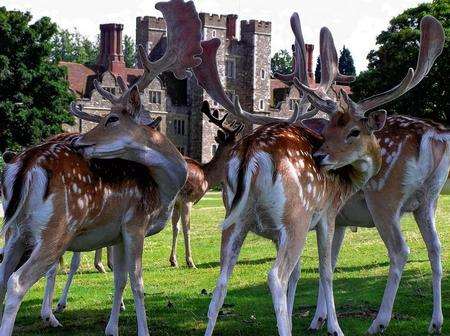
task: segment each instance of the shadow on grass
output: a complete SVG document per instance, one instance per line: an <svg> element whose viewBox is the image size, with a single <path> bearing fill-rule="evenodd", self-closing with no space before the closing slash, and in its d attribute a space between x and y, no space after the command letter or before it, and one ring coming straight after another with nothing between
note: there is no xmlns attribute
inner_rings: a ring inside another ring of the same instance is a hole
<svg viewBox="0 0 450 336"><path fill-rule="evenodd" d="M243 260L239 260L236 265L257 265L275 261L275 258L271 257L266 257L268 258L257 259ZM213 262L208 262L195 265L200 269L203 269L220 267L220 263L215 261Z"/></svg>
<svg viewBox="0 0 450 336"><path fill-rule="evenodd" d="M227 336L244 335L277 335L276 324L270 293L266 283L259 283L251 286L241 287L230 287L216 327L215 335ZM203 335L206 325L206 316L211 296L192 292L187 294L183 293L164 294L158 293L145 295L150 335ZM386 276L373 277L338 279L334 282L336 306L341 326L346 335L363 335L371 323L378 309L386 282ZM64 327L56 329L43 329L39 318L40 300L28 300L23 303L16 323L15 335L103 335L109 314L110 299L105 297L108 302L101 304L102 309L94 306L73 309L69 306L67 311L56 315ZM430 277L414 271L405 271L394 310L395 314L388 330L388 335L425 335L432 312L432 301ZM314 313L317 290L317 278L306 278L299 281L295 304L293 334L304 334ZM119 329L120 335L136 335L137 331L133 300L126 300L127 310L121 314ZM448 272L443 278L443 302L444 316L450 316L450 302L444 299L450 295L450 280ZM450 335L450 328L445 325L442 331L444 335ZM326 335L326 330L322 330L318 335ZM211 292L213 288L209 288L207 292Z"/></svg>

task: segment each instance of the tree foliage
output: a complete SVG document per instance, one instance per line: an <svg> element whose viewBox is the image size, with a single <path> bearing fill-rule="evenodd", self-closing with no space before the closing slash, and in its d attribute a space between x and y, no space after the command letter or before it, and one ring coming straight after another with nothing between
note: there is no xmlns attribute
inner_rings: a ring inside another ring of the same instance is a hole
<svg viewBox="0 0 450 336"><path fill-rule="evenodd" d="M320 56L317 57L315 72L315 79L316 83L319 83L321 78L321 65Z"/></svg>
<svg viewBox="0 0 450 336"><path fill-rule="evenodd" d="M124 37L123 48L124 58L126 66L130 68L135 66L136 60L135 44L133 40L130 36L126 35Z"/></svg>
<svg viewBox="0 0 450 336"><path fill-rule="evenodd" d="M73 121L67 111L68 106L73 97L69 90L65 70L51 61L52 40L57 31L57 26L47 17L42 18L33 23L31 14L18 11L9 11L4 7L0 7L0 133L0 152L8 148L16 149L36 143L49 136L62 131L61 124Z"/></svg>
<svg viewBox="0 0 450 336"><path fill-rule="evenodd" d="M353 58L349 49L345 47L345 44L340 52L339 60L338 61L338 65L340 73L346 75L356 75L356 72Z"/></svg>
<svg viewBox="0 0 450 336"><path fill-rule="evenodd" d="M77 31L72 32L66 29L58 29L51 39L52 47L50 58L53 62L57 63L61 61L74 62L83 64L88 66L92 66L97 62L99 48L98 47L98 42L96 43L91 42L88 38L82 35Z"/></svg>
<svg viewBox="0 0 450 336"><path fill-rule="evenodd" d="M352 87L355 101L388 90L400 82L406 74L409 67L415 67L418 54L418 49L420 34L420 20L426 15L434 15L444 26L446 38L444 50L426 78L415 88L401 98L384 106L390 114L395 113L435 119L450 125L450 56L449 49L450 27L450 2L446 0L434 0L433 2L421 4L414 8L409 9L391 20L388 29L380 33L377 38L378 49L371 51L367 57L369 62L367 71L361 72Z"/></svg>
<svg viewBox="0 0 450 336"><path fill-rule="evenodd" d="M292 57L290 53L286 50L284 49L275 53L271 60L271 69L272 73L277 73L286 74L291 73L292 69Z"/></svg>

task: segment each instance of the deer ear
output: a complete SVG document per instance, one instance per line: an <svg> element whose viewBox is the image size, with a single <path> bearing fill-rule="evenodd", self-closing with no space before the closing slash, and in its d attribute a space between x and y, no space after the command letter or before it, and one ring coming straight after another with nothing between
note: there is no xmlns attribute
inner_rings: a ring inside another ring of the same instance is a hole
<svg viewBox="0 0 450 336"><path fill-rule="evenodd" d="M387 111L385 110L378 110L376 111L369 112L369 113L366 119L366 126L370 132L372 132L380 130L384 127L386 121L387 115Z"/></svg>
<svg viewBox="0 0 450 336"><path fill-rule="evenodd" d="M329 122L327 119L321 118L312 118L310 119L305 119L301 121L302 125L306 127L319 135L322 135L323 130Z"/></svg>
<svg viewBox="0 0 450 336"><path fill-rule="evenodd" d="M140 110L141 104L140 94L137 86L135 85L130 89L129 99L128 99L130 104L132 105L136 112Z"/></svg>
<svg viewBox="0 0 450 336"><path fill-rule="evenodd" d="M201 108L201 112L204 113L210 111L210 107L208 101L204 100L206 101L203 101Z"/></svg>

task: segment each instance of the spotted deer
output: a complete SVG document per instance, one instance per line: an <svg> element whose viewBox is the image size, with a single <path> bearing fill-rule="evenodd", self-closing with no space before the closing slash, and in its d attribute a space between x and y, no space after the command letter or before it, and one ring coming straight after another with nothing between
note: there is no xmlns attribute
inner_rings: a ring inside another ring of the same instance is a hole
<svg viewBox="0 0 450 336"><path fill-rule="evenodd" d="M450 131L433 122L404 116L389 116L386 122L386 126L375 134L381 147L382 163L380 172L369 180L365 186L347 202L336 219L336 229L334 235L332 249L332 267L335 268L347 226L364 227L376 227L387 249L390 262L389 274L384 296L377 316L368 331L369 335L383 332L390 322L393 306L403 269L408 259L409 249L401 232L400 219L404 213L412 212L418 225L427 249L432 270L433 306L432 319L429 328L429 333L440 333L443 323L441 292L442 267L441 262L441 246L435 223L436 204L441 190L447 179L450 165ZM317 330L324 324L327 314L322 290L319 286L317 309L310 326L311 330Z"/></svg>
<svg viewBox="0 0 450 336"><path fill-rule="evenodd" d="M208 190L222 182L225 176L225 167L232 148L237 141L237 137L245 125L239 124L233 128L224 124L227 117L226 113L222 118L218 118L218 111L216 110L211 113L209 105L206 100L200 108L209 121L219 127L215 140L219 144L213 157L209 162L203 164L185 156L188 166L188 177L186 183L179 193L176 201L172 218L172 223L173 235L171 252L169 260L171 265L175 267L178 265L176 254L177 238L179 231L178 225L180 218L182 226L185 244L185 257L188 267L195 268L194 262L192 258L192 254L190 240L190 218L192 206L200 200Z"/></svg>
<svg viewBox="0 0 450 336"><path fill-rule="evenodd" d="M128 272L134 298L138 324L138 335L149 335L146 318L142 274L142 255L144 236L162 231L171 214L177 194L186 181L187 167L185 160L172 143L161 132L142 124L144 120L152 120L143 112L139 90L148 85L156 76L164 71L172 71L177 78L186 78L189 68L197 66L201 61L198 57L201 52L201 24L193 3L180 0L156 3L156 8L163 13L168 29L168 46L163 58L151 63L146 57L141 57L145 72L133 86L119 97L109 94L112 102L111 112L106 116L90 131L75 138L70 145L50 142L30 148L16 157L6 167L2 183L4 196L5 222L2 232L12 230L4 250L4 259L0 266L0 301L2 305L6 293L6 298L0 330L0 336L11 335L18 310L25 293L39 278L52 269L65 251L87 251L106 246L115 245L113 256L114 260L115 290L111 315L105 331L107 335L117 335L120 304ZM141 46L140 55L146 54Z"/></svg>
<svg viewBox="0 0 450 336"><path fill-rule="evenodd" d="M220 119L215 116L217 111L211 112L208 104L206 100L202 106L202 112L207 116L209 120L220 128L217 133L216 141L219 145L213 159L209 163L203 164L189 158L185 157L188 171L187 180L185 184L179 193L175 204L172 219L173 226L177 225L181 213L185 238L186 254L186 260L189 267L195 267L191 255L189 235L189 227L185 228L185 224L189 225L189 221L190 213L184 213L184 207L191 209L192 204L201 199L209 188L219 183L223 180L224 168L232 147L236 143L236 138L242 130L243 125L232 126L224 125L227 115L225 115ZM61 312L66 309L68 293L75 274L79 267L81 257L80 252L74 252L71 263L67 281L64 287L63 292L57 304L55 312ZM51 311L51 301L47 297L53 297L53 290L54 286L55 274L49 274L48 279L50 283L44 296L42 312L46 312ZM95 255L94 265L103 265L99 262L102 249L97 249ZM108 247L108 265L113 263L109 260L112 254ZM173 248L170 261L176 260L175 253ZM125 85L121 78L119 80L120 86L124 89ZM153 127L156 127L160 120L153 121ZM46 323L47 314L43 313L42 316ZM126 309L122 301L121 306L121 310ZM64 136L59 138L64 140ZM55 324L54 327L60 326Z"/></svg>
<svg viewBox="0 0 450 336"><path fill-rule="evenodd" d="M342 90L335 100L326 94L334 80L351 80L339 74L337 68L337 55L331 34L327 28L322 28L320 36L321 81L317 89L308 88L304 69L305 59L304 45L298 15L294 14L290 21L296 38L295 51L297 72L290 76L303 94L301 110L306 111L309 104L305 100L305 96L315 109L329 114L329 120L323 119L302 120L300 115L294 123L282 122L265 124L240 141L233 150L228 164L224 190L226 203L226 217L222 225L221 262L220 276L209 307L206 335L212 335L219 311L225 299L227 284L246 236L249 230L274 241L277 249L277 257L268 277L269 285L273 300L279 335L292 335L292 312L296 286L300 272L299 258L309 230L315 228L317 233L320 281L327 312L327 330L332 335L344 335L337 320L333 296L331 252L336 217L347 201L378 173L381 167L381 147L373 133L382 129L386 120L386 110L371 111L379 106L395 99L418 84L429 71L436 57L441 53L443 44L443 28L435 18L426 16L421 23L421 45L416 71L410 69L404 80L392 90L356 103ZM224 101L214 98L224 106L230 106L229 111L242 116L237 102ZM212 73L217 72L212 61L204 60L208 53L204 52L201 68L207 68ZM220 91L216 96L226 98L218 80L215 87ZM205 77L211 79L217 77L210 75Z"/></svg>

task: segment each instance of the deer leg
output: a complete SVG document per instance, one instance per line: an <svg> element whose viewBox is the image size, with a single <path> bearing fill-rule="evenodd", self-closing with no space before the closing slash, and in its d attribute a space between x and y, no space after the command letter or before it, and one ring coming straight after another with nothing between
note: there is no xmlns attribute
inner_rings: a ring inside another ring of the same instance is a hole
<svg viewBox="0 0 450 336"><path fill-rule="evenodd" d="M106 271L103 265L102 260L102 249L100 248L95 251L94 265L98 272L102 273L106 273Z"/></svg>
<svg viewBox="0 0 450 336"><path fill-rule="evenodd" d="M177 258L177 241L179 230L178 221L179 223L180 216L180 212L179 205L175 204L172 216L172 231L173 235L172 240L172 247L170 256L169 260L172 267L178 267Z"/></svg>
<svg viewBox="0 0 450 336"><path fill-rule="evenodd" d="M35 283L49 270L51 266L58 262L59 258L63 253L63 250L57 250L49 245L41 241L33 250L29 259L15 272L11 275L8 281L7 288L6 302L3 315L0 331L0 335L5 336L10 336L12 333L16 316L24 296L31 286Z"/></svg>
<svg viewBox="0 0 450 336"><path fill-rule="evenodd" d="M292 317L294 305L295 297L296 290L298 281L300 277L300 262L299 260L294 268L289 279L287 291L287 303L288 309L289 321L291 324L291 331L292 329Z"/></svg>
<svg viewBox="0 0 450 336"><path fill-rule="evenodd" d="M126 260L130 280L130 284L134 299L137 318L138 332L138 336L149 336L145 307L144 288L142 273L142 256L145 233L136 233L130 234L127 232L124 236L124 243L126 254Z"/></svg>
<svg viewBox="0 0 450 336"><path fill-rule="evenodd" d="M107 265L110 270L113 271L113 265L112 248L113 247L109 246L106 248L107 254Z"/></svg>
<svg viewBox="0 0 450 336"><path fill-rule="evenodd" d="M122 309L123 301L123 292L127 282L127 269L125 253L123 242L112 247L111 248L113 263L114 281L115 289L114 294L113 303L110 316L107 326L105 330L105 335L110 336L118 336L118 330L119 314Z"/></svg>
<svg viewBox="0 0 450 336"><path fill-rule="evenodd" d="M7 238L3 251L3 260L0 266L0 319L2 318L3 310L3 305L5 296L7 289L7 284L10 277L19 264L25 252L25 245L18 235L14 235Z"/></svg>
<svg viewBox="0 0 450 336"><path fill-rule="evenodd" d="M327 218L322 218L317 225L317 238L319 257L319 262L320 284L323 290L323 294L326 302L327 312L327 325L328 333L334 336L343 336L344 334L341 329L338 322L335 307L333 289L332 280L333 282L332 259L332 242L334 235L334 218L329 217Z"/></svg>
<svg viewBox="0 0 450 336"><path fill-rule="evenodd" d="M313 320L311 322L309 329L312 331L318 331L322 327L326 320L327 314L327 307L323 289L321 285L320 278L319 283L318 298L316 310ZM333 273L336 267L338 257L345 235L345 231L346 227L337 225L335 229L333 240L331 256L332 260L332 268Z"/></svg>
<svg viewBox="0 0 450 336"><path fill-rule="evenodd" d="M441 286L442 274L441 251L441 244L435 225L435 220L436 198L433 200L427 200L422 203L419 209L414 212L415 219L418 224L421 233L427 248L429 260L430 260L432 270L433 300L433 311L432 320L429 327L429 333L440 333L443 323L443 319L441 299Z"/></svg>
<svg viewBox="0 0 450 336"><path fill-rule="evenodd" d="M278 332L279 336L288 336L292 335L292 320L288 305L288 292L289 282L296 267L298 268L300 253L306 238L306 231L301 235L291 234L282 229L280 232L280 236L278 242L278 248L277 257L273 266L269 273L268 278L270 291L272 295L273 306L277 320Z"/></svg>
<svg viewBox="0 0 450 336"><path fill-rule="evenodd" d="M55 311L59 313L65 310L67 306L67 301L69 290L73 281L74 276L76 273L79 267L81 258L81 253L79 252L74 252L71 261L70 269L66 283L61 296L57 304L57 307Z"/></svg>
<svg viewBox="0 0 450 336"><path fill-rule="evenodd" d="M384 331L391 320L393 307L394 302L399 285L403 270L409 255L409 249L400 230L400 217L397 211L388 208L384 206L386 199L378 202L366 196L367 203L375 224L380 235L387 248L390 261L389 273L387 283L380 308L376 318L373 322L368 331L369 334L376 334Z"/></svg>
<svg viewBox="0 0 450 336"><path fill-rule="evenodd" d="M185 245L185 259L188 267L191 268L196 268L192 258L191 244L190 241L190 218L192 207L192 203L188 202L190 203L183 204L181 218L184 239Z"/></svg>
<svg viewBox="0 0 450 336"><path fill-rule="evenodd" d="M219 311L223 304L226 295L228 282L238 258L241 247L248 231L247 227L243 224L238 222L238 223L232 225L222 232L221 253L221 266L220 275L210 303L208 313L208 325L204 336L211 336L213 332L217 319Z"/></svg>
<svg viewBox="0 0 450 336"><path fill-rule="evenodd" d="M58 263L55 263L50 269L47 273L46 278L46 284L44 298L42 303L41 312L41 318L43 321L45 326L58 327L62 326L53 313L52 309L52 305L54 293L57 271L58 267Z"/></svg>

